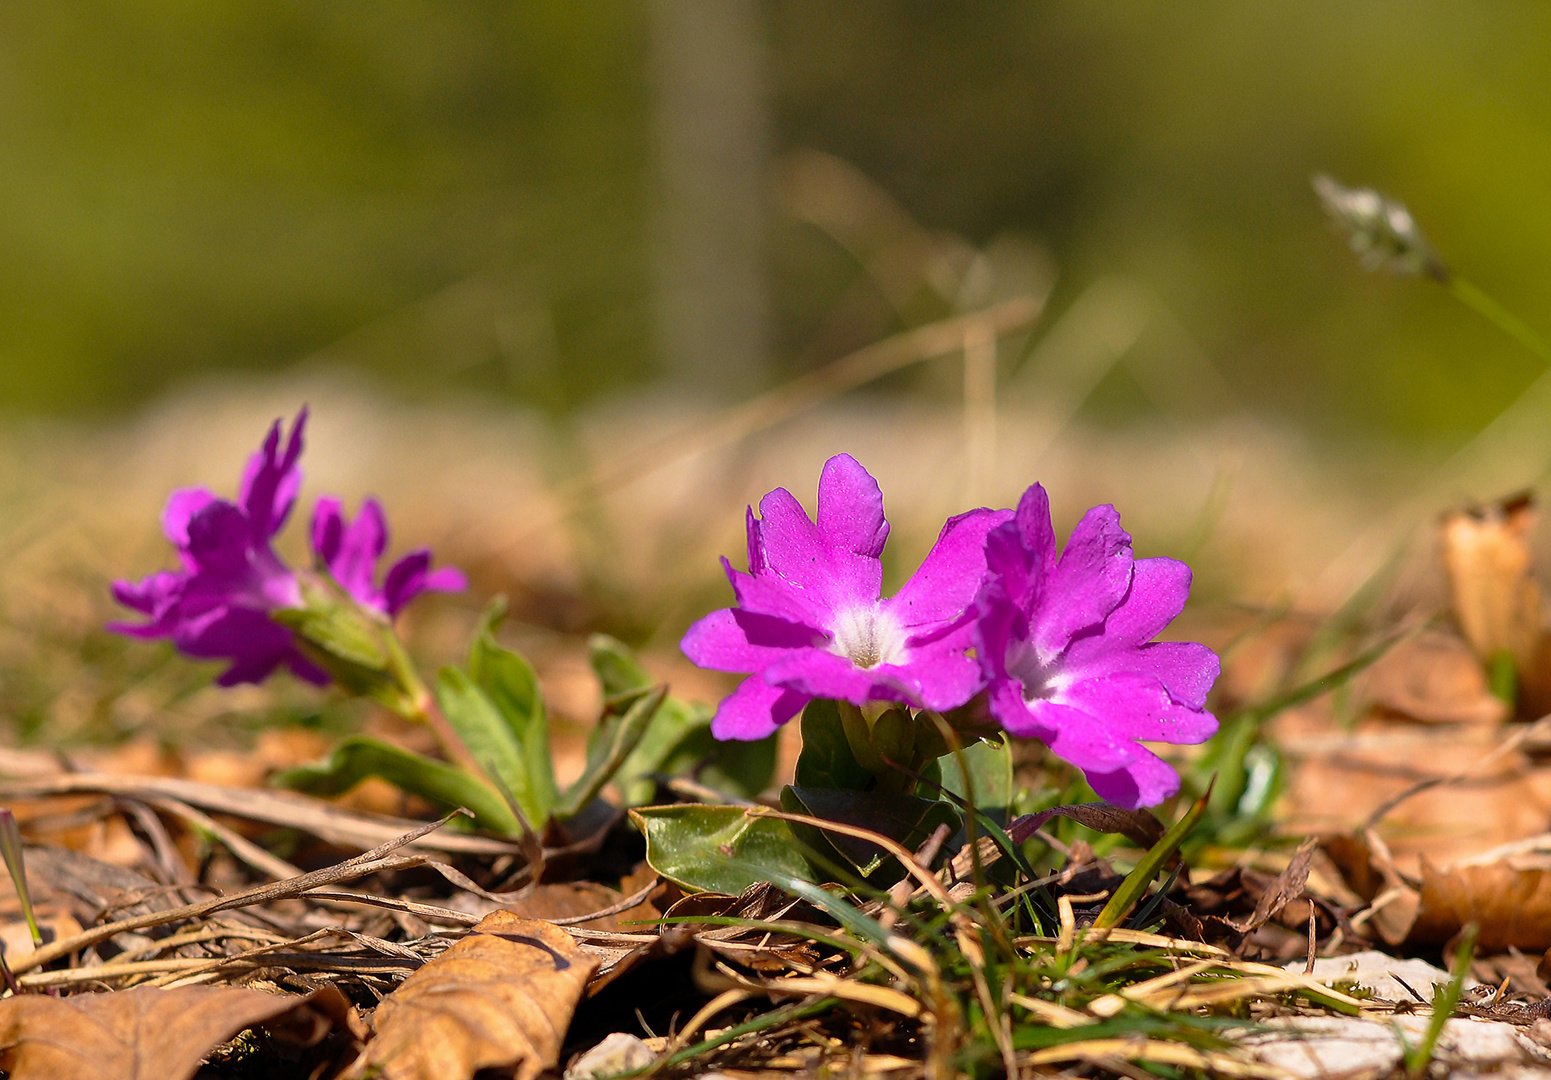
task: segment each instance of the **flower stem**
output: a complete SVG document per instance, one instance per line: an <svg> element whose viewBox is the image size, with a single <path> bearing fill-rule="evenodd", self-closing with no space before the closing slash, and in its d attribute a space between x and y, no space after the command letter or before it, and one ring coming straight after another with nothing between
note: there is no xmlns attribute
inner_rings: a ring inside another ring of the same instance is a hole
<svg viewBox="0 0 1551 1080"><path fill-rule="evenodd" d="M1492 297L1468 280L1457 275L1451 275L1447 281L1447 287L1453 296L1551 365L1551 345L1538 333Z"/></svg>
<svg viewBox="0 0 1551 1080"><path fill-rule="evenodd" d="M388 705L396 714L409 721L423 724L431 730L449 760L477 774L482 774L483 770L467 746L442 713L395 631L390 627L384 637L390 657L389 669L399 687L398 702Z"/></svg>

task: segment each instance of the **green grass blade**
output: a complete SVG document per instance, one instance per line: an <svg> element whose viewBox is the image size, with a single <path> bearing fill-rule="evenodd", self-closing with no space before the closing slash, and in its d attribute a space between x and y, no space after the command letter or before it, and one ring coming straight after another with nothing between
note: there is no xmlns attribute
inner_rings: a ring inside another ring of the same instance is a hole
<svg viewBox="0 0 1551 1080"><path fill-rule="evenodd" d="M31 938L35 946L42 946L42 936L36 921L26 877L22 840L14 815L10 809L0 809L0 853L3 857L13 882Z"/></svg>
<svg viewBox="0 0 1551 1080"><path fill-rule="evenodd" d="M1464 980L1469 971L1479 930L1477 924L1471 923L1465 927L1456 951L1451 978L1435 989L1431 1017L1422 1041L1408 1050L1406 1057L1406 1073L1413 1080L1419 1080L1430 1064L1438 1040L1448 1019L1452 1016L1462 996Z"/></svg>
<svg viewBox="0 0 1551 1080"><path fill-rule="evenodd" d="M1106 928L1118 926L1136 904L1168 859L1174 855L1204 815L1209 802L1211 790L1210 785L1208 791L1195 801L1190 808L1145 855L1117 889L1093 923L1094 928Z"/></svg>

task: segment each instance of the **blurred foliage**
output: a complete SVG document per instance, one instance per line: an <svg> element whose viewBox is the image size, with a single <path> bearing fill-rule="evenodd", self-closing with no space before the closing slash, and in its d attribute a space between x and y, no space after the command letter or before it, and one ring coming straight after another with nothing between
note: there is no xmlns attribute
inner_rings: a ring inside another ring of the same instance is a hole
<svg viewBox="0 0 1551 1080"><path fill-rule="evenodd" d="M116 409L199 372L276 369L320 358L361 366L412 393L443 383L560 409L648 380L658 368L652 326L653 105L649 4L392 0L314 5L275 0L234 7L79 0L65 5L0 5L0 406L32 412ZM855 164L928 227L961 233L976 245L1018 231L1047 241L1060 272L1056 314L1101 276L1122 274L1156 293L1173 317L1173 331L1143 333L1134 360L1189 347L1211 359L1243 404L1334 430L1449 438L1479 428L1538 373L1540 363L1432 289L1360 274L1322 222L1307 181L1317 170L1403 198L1448 262L1535 323L1551 284L1551 122L1551 10L1527 1L1254 4L992 0L970 5L864 0L770 0L764 5L774 154L812 146ZM778 369L791 372L834 355L819 341L826 313L863 273L809 227L775 221L770 257ZM1151 407L1145 388L1120 367L1088 408L1123 417Z"/></svg>

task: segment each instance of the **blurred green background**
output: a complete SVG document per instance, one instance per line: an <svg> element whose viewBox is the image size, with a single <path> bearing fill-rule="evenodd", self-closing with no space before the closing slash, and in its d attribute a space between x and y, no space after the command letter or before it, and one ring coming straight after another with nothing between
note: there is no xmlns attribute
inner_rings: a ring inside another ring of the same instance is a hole
<svg viewBox="0 0 1551 1080"><path fill-rule="evenodd" d="M1544 332L1551 273L1551 7L1525 2L1230 3L810 0L579 0L202 4L195 2L0 3L0 410L22 413L112 414L194 378L328 363L363 369L402 394L475 393L562 411L661 381L742 397L884 334L968 304L964 275L932 297L930 258L919 281L891 291L853 242L794 210L779 181L797 153L822 150L880 186L926 234L954 234L976 250L1008 237L1042 246L1055 273L1054 316L1098 279L1119 276L1153 293L1169 313L1170 333L1142 335L1134 356L1192 348L1222 373L1233 403L1323 432L1432 442L1457 440L1489 420L1541 372L1541 362L1426 283L1364 276L1324 223L1307 181L1318 170L1404 198L1446 259ZM1086 406L1095 417L1127 418L1156 405L1123 366Z"/></svg>

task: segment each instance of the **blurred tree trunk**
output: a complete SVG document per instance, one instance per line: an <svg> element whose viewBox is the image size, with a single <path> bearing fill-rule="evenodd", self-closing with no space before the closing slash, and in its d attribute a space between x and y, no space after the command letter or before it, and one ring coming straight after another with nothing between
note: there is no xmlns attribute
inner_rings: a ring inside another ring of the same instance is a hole
<svg viewBox="0 0 1551 1080"><path fill-rule="evenodd" d="M761 386L767 376L769 303L766 278L768 113L763 30L758 0L650 0L658 155L658 195L656 249L656 309L659 350L673 382L715 395L744 396Z"/></svg>

